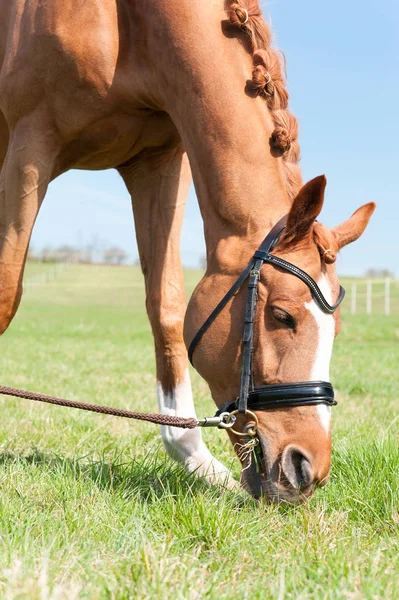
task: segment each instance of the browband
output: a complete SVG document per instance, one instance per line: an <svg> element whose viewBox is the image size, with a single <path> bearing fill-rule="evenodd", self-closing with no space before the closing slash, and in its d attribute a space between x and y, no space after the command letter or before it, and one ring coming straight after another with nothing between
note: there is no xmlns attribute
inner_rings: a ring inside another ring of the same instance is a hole
<svg viewBox="0 0 399 600"><path fill-rule="evenodd" d="M345 289L340 285L338 299L335 304L330 305L324 296L319 287L312 277L298 267L289 262L270 253L259 250L253 255L257 258L261 258L264 262L279 267L301 279L309 288L313 297L323 312L329 314L333 314L340 304L345 296Z"/></svg>

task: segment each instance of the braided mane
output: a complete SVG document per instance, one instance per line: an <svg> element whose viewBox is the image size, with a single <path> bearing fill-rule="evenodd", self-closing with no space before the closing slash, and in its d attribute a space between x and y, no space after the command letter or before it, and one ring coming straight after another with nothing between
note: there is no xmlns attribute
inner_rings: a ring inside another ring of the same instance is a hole
<svg viewBox="0 0 399 600"><path fill-rule="evenodd" d="M281 52L271 47L271 31L264 20L257 0L225 0L230 24L247 34L253 59L254 68L252 74L252 80L248 82L247 91L255 96L259 95L264 98L273 119L275 127L270 140L272 151L275 156L281 156L283 161L286 187L290 198L294 198L297 194L302 185L301 173L298 164L300 156L300 150L298 142L298 124L296 119L288 109L288 101L289 95L285 85L284 69L285 65L284 58Z"/></svg>

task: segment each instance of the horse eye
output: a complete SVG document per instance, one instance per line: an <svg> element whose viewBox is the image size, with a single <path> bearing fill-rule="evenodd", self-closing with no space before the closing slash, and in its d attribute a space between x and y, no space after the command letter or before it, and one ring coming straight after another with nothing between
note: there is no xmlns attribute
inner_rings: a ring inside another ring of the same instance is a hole
<svg viewBox="0 0 399 600"><path fill-rule="evenodd" d="M289 328L294 330L296 326L296 322L294 318L288 313L284 310L280 308L276 307L271 307L271 311L274 318L278 321L284 324Z"/></svg>

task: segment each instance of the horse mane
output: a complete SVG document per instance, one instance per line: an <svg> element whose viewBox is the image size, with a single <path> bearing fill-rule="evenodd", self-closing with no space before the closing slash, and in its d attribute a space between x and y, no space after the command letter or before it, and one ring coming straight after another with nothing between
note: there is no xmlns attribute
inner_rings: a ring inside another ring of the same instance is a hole
<svg viewBox="0 0 399 600"><path fill-rule="evenodd" d="M289 96L285 83L285 59L283 54L277 49L271 47L271 30L264 20L257 0L226 0L226 7L231 25L238 28L246 34L249 42L249 48L252 54L254 68L252 74L252 78L247 85L247 92L255 96L262 96L265 100L274 122L275 127L270 140L271 149L275 156L281 156L283 161L285 183L289 197L293 199L297 194L302 186L302 179L299 166L300 150L298 140L298 123L295 117L288 109L288 100Z"/></svg>

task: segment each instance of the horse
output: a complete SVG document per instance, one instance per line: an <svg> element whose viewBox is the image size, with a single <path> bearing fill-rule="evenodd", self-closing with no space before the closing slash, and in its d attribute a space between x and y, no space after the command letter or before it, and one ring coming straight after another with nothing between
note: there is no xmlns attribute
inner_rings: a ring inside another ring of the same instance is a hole
<svg viewBox="0 0 399 600"><path fill-rule="evenodd" d="M191 417L195 415L186 351L197 332L242 271L268 231L285 215L287 224L273 253L310 275L330 304L337 299L339 284L334 263L339 250L363 234L375 206L372 202L361 206L349 219L329 230L316 220L323 206L326 178L320 175L303 186L299 167L298 122L289 110L282 55L271 44L271 30L265 22L257 0L210 0L200 3L187 0L0 0L0 335L7 329L20 304L24 268L32 229L50 181L71 169L117 169L131 197L140 260L145 282L147 313L152 326L156 358L157 395L160 413ZM339 309L331 315L323 312L305 282L282 269L266 263L260 271L252 357L253 378L258 385L321 380L328 381L333 342L340 329ZM321 405L278 407L257 412L259 436L263 451L260 480L245 460L235 437L229 433L243 466L241 484L250 494L278 502L302 502L328 480L331 458L331 418L329 406ZM194 351L194 366L207 383L217 407L238 397L243 349L241 340L246 298L243 285L206 331ZM207 270L186 305L179 241L185 204L192 178L203 218L206 247ZM209 452L198 429L183 431L164 426L162 436L167 453L213 485L237 486L229 470ZM238 425L244 433L249 420L238 414Z"/></svg>

